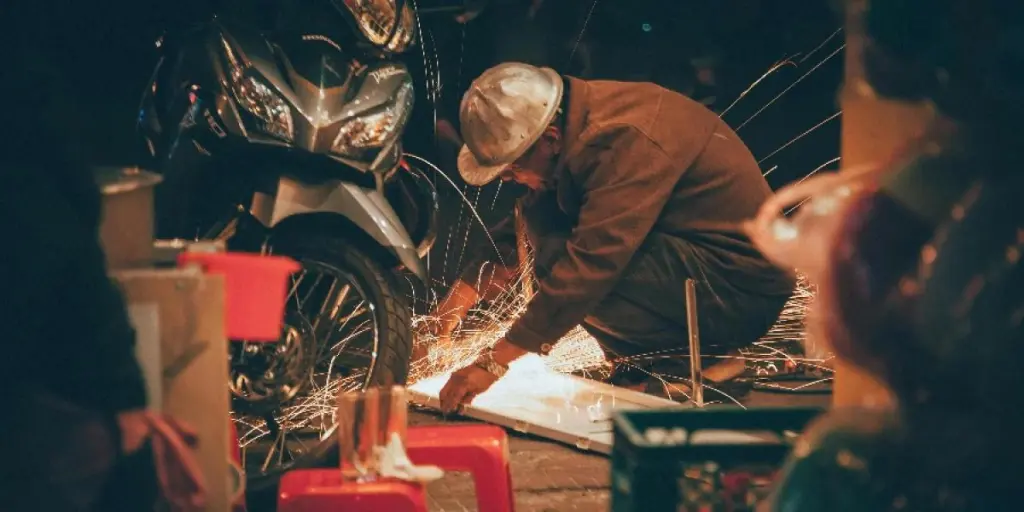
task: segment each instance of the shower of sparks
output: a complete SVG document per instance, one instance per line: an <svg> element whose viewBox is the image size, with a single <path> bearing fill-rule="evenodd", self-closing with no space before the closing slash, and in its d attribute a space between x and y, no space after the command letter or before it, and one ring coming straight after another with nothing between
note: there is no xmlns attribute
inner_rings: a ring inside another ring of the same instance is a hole
<svg viewBox="0 0 1024 512"><path fill-rule="evenodd" d="M532 274L524 270L486 307L477 307L471 310L452 335L451 340L445 347L432 351L430 356L423 360L414 362L410 374L410 381L414 382L420 379L451 372L472 362L484 348L492 346L504 336L514 320L524 312L530 299L523 291L523 285L526 279L532 279ZM544 360L548 367L565 373L596 369L604 364L604 355L596 341L581 328L577 327L563 338ZM436 311L438 317L424 314L413 319L416 332L424 333L430 330L421 328L447 313L444 311ZM416 345L425 343L433 347L439 340L428 334L422 334L415 341ZM528 269L533 267L528 264L520 268ZM480 272L488 272L486 265Z"/></svg>
<svg viewBox="0 0 1024 512"><path fill-rule="evenodd" d="M522 292L523 280L533 278L526 270L519 272L518 279L487 307L474 308L451 336L452 341L444 347L432 351L430 356L413 364L410 382L447 374L471 363L483 349L491 346L503 337L515 319L524 312L529 302L528 296ZM764 337L738 355L720 356L720 359L741 358L756 375L767 375L785 371L796 366L818 369L828 369L827 356L817 358L804 355L821 352L814 347L804 350L804 319L814 295L809 283L801 276L792 297L785 306L776 323ZM576 327L556 344L550 354L540 358L548 369L562 373L600 374L609 370L613 362L607 360L597 341L580 327ZM684 340L680 340L680 351L652 352L615 360L614 364L636 365L647 360L669 358L687 359ZM689 375L650 374L668 387L688 379ZM414 318L414 324L419 327L436 321L446 312L437 310L437 316L423 315ZM414 343L433 346L440 341L429 334L422 334ZM526 378L533 374L523 372L506 376ZM431 329L418 329L418 332L427 332Z"/></svg>
<svg viewBox="0 0 1024 512"><path fill-rule="evenodd" d="M797 64L791 60L787 59L783 59L772 66L749 86L726 108L719 114L719 117L723 117L736 105L756 88L764 80L786 66L797 66Z"/></svg>
<svg viewBox="0 0 1024 512"><path fill-rule="evenodd" d="M587 28L599 0L594 0L589 9L580 31L568 59L570 64L578 49L578 48L582 41Z"/></svg>
<svg viewBox="0 0 1024 512"><path fill-rule="evenodd" d="M737 132L747 125L778 100L790 91L827 62L840 53L845 48L845 44L835 50L802 75L785 89L768 102L742 123L736 129Z"/></svg>
<svg viewBox="0 0 1024 512"><path fill-rule="evenodd" d="M842 115L842 110L826 118L802 133L791 139L780 147L758 161L759 164L767 160L818 129L833 120L836 119ZM766 176L769 173L765 173Z"/></svg>

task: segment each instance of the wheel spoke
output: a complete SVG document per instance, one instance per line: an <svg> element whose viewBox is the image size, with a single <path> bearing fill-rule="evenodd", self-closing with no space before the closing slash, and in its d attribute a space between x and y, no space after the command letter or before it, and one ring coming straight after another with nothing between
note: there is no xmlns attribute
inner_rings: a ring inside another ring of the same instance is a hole
<svg viewBox="0 0 1024 512"><path fill-rule="evenodd" d="M329 265L304 259L302 271L293 276L288 297L288 327L282 341L274 344L255 344L251 352L244 343L233 357L232 391L247 396L235 400L273 400L275 396L295 396L272 411L254 417L241 413L234 414L243 456L243 466L262 475L276 474L287 469L312 452L310 441L324 442L335 428L335 398L339 392L360 389L365 386L376 358L379 331L374 306L352 276ZM297 381L290 380L289 360L304 359L302 377Z"/></svg>

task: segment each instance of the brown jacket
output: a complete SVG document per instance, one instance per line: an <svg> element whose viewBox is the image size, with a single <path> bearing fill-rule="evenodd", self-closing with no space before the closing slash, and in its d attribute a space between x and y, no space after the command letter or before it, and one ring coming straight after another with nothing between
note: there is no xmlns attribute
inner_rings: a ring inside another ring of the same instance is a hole
<svg viewBox="0 0 1024 512"><path fill-rule="evenodd" d="M652 84L568 79L568 104L564 137L566 146L556 170L556 202L574 227L564 249L539 280L537 293L524 314L507 332L509 342L533 351L543 351L574 327L610 292L642 242L652 233L681 238L707 251L716 268L708 270L724 274L737 292L764 295L787 295L792 289L792 280L765 260L740 231L741 222L751 218L772 192L751 153L733 131L712 112L694 100Z"/></svg>

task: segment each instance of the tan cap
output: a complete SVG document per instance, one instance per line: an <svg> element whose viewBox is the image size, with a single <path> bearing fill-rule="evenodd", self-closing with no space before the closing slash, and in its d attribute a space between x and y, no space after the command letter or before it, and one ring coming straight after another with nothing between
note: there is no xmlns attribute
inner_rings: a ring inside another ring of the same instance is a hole
<svg viewBox="0 0 1024 512"><path fill-rule="evenodd" d="M462 134L465 144L458 157L458 169L464 180L470 185L481 186L493 180L509 165L513 163L529 150L556 116L562 100L563 84L561 76L551 68L539 68L528 64L509 62L490 68L474 81L462 99L460 110Z"/></svg>

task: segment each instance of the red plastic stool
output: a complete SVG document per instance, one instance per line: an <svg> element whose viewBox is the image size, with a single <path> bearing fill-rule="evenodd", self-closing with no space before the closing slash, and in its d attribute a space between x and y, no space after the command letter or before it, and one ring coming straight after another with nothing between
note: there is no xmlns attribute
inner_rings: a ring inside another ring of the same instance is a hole
<svg viewBox="0 0 1024 512"><path fill-rule="evenodd" d="M447 425L432 427L412 427L407 430L406 449L410 460L419 465L435 465L445 470L470 472L473 476L479 510L489 512L513 512L514 500L509 463L508 436L503 429L489 425Z"/></svg>
<svg viewBox="0 0 1024 512"><path fill-rule="evenodd" d="M354 512L427 512L426 495L422 485L392 480L362 483L343 483L339 469L306 469L290 471L283 475L279 486L277 512L329 512L333 511Z"/></svg>

